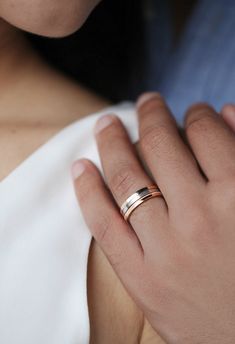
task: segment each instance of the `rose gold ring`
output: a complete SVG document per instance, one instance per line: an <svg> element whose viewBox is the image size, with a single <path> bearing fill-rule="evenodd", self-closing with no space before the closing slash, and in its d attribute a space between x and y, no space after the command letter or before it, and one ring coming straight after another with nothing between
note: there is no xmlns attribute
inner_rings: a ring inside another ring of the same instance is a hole
<svg viewBox="0 0 235 344"><path fill-rule="evenodd" d="M158 197L162 197L162 194L157 185L151 185L153 186L146 187L139 190L129 197L123 204L120 209L120 211L122 215L127 222L129 221L131 215L134 211L137 208L143 203L148 200L152 198Z"/></svg>

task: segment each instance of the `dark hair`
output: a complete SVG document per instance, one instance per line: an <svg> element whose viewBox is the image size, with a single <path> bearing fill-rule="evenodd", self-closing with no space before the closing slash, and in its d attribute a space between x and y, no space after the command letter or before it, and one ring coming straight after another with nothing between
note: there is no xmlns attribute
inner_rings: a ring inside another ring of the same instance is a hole
<svg viewBox="0 0 235 344"><path fill-rule="evenodd" d="M32 43L47 60L52 64L87 87L115 102L127 98L134 98L138 92L139 86L142 79L143 73L141 61L143 61L142 56L143 50L142 46L143 38L142 5L142 0L103 0L87 21L85 25L76 33L67 38L59 39L47 39L30 35L30 39Z"/></svg>

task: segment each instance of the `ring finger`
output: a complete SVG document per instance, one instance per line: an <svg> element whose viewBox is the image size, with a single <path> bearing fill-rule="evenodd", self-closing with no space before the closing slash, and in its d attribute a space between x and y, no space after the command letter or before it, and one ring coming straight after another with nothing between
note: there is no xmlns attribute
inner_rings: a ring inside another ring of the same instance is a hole
<svg viewBox="0 0 235 344"><path fill-rule="evenodd" d="M119 119L113 115L108 115L101 118L96 125L95 132L99 151L104 172L107 183L119 207L134 193L138 190L151 185L154 184L150 177L145 172L139 161L134 147L129 140L127 132ZM141 241L146 240L150 237L148 232L146 234L146 228L156 230L156 217L159 225L158 228L159 233L162 232L167 219L167 209L164 199L159 197L146 201L132 213L130 220L138 236ZM146 226L146 219L150 221L149 226ZM151 221L153 222L153 226L151 226Z"/></svg>

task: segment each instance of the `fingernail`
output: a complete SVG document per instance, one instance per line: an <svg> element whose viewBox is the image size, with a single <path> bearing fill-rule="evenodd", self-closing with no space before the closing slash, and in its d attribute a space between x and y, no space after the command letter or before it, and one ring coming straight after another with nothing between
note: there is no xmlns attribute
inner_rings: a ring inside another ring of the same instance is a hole
<svg viewBox="0 0 235 344"><path fill-rule="evenodd" d="M75 180L81 176L84 172L86 168L84 160L77 160L79 161L75 161L72 166L71 171L73 179Z"/></svg>
<svg viewBox="0 0 235 344"><path fill-rule="evenodd" d="M97 122L95 126L95 130L94 128L95 134L98 134L103 130L113 123L113 122L116 118L116 116L112 115L106 115L102 117L101 117Z"/></svg>
<svg viewBox="0 0 235 344"><path fill-rule="evenodd" d="M162 98L161 94L156 92L147 92L149 93L145 93L141 96L139 98L137 101L137 106L136 104L137 109L141 109L139 108L142 107L143 104L150 100L154 98Z"/></svg>

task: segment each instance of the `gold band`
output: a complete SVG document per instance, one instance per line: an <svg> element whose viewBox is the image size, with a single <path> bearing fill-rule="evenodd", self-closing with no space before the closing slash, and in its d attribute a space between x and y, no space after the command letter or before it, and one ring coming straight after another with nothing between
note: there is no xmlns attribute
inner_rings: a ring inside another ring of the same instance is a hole
<svg viewBox="0 0 235 344"><path fill-rule="evenodd" d="M163 196L157 185L151 185L153 186L146 187L139 190L132 195L125 201L121 207L120 211L125 220L128 221L131 215L137 207L138 207L143 203L152 198L159 197Z"/></svg>

